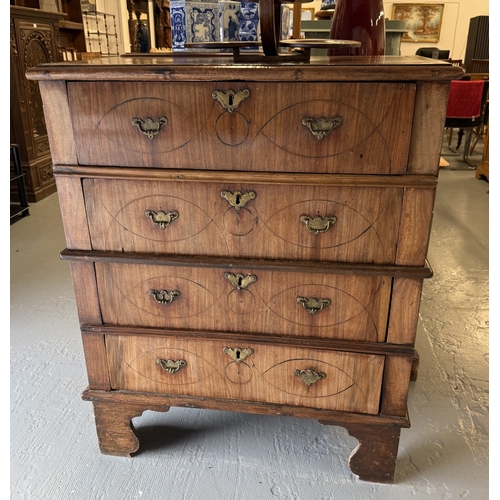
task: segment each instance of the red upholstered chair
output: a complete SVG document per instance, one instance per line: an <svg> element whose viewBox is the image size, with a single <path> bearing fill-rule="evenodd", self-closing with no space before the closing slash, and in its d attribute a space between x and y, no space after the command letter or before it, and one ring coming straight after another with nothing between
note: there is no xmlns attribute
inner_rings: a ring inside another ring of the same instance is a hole
<svg viewBox="0 0 500 500"><path fill-rule="evenodd" d="M466 133L466 138L463 153L463 159L470 167L476 167L470 162L469 157L471 146L471 141L473 129L481 126L484 122L486 113L489 82L488 80L453 80L450 85L450 89L445 124L445 128L449 129L448 147L454 154L459 154L457 151L461 144L463 134ZM455 128L459 128L458 141L456 149L451 148L452 130Z"/></svg>

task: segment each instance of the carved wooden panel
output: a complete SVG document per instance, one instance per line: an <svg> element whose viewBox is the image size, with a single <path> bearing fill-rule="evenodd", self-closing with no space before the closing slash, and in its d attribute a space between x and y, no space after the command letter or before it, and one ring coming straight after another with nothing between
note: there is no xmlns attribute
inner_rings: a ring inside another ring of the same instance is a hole
<svg viewBox="0 0 500 500"><path fill-rule="evenodd" d="M28 69L44 63L59 61L59 41L58 20L62 18L63 14L11 7L10 30L11 62L11 142L19 144L23 168L26 173L26 185L29 202L38 201L56 190L52 167L47 130L41 96L38 82L26 78L25 74Z"/></svg>

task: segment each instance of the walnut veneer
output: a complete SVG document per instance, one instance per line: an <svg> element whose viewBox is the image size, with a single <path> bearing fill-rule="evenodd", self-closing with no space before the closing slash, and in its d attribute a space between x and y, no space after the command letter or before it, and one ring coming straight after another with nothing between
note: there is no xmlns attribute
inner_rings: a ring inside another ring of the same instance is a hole
<svg viewBox="0 0 500 500"><path fill-rule="evenodd" d="M447 63L416 57L312 58L309 63L233 64L229 59L205 58L123 58L38 66L27 75L40 83L67 243L61 255L71 266L89 380L83 399L93 402L101 453L129 456L140 448L130 420L146 410L167 411L171 405L314 418L327 425L343 425L361 444L350 460L351 470L366 481L392 482L401 428L408 427L407 401L423 279L433 275L426 260L449 83L463 71Z"/></svg>

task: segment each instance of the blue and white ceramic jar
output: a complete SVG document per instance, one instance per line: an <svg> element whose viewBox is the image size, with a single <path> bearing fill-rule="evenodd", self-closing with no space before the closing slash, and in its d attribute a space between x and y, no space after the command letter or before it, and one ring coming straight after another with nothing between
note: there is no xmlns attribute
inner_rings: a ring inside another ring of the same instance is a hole
<svg viewBox="0 0 500 500"><path fill-rule="evenodd" d="M185 44L187 42L186 21L186 4L185 0L171 0L170 5L171 37L172 35L172 51L186 51Z"/></svg>
<svg viewBox="0 0 500 500"><path fill-rule="evenodd" d="M238 36L240 17L240 2L224 0L219 0L219 13L220 35L220 41L225 42L238 41Z"/></svg>
<svg viewBox="0 0 500 500"><path fill-rule="evenodd" d="M241 2L240 5L239 26L238 31L238 41L259 41L259 16L258 3L254 2Z"/></svg>

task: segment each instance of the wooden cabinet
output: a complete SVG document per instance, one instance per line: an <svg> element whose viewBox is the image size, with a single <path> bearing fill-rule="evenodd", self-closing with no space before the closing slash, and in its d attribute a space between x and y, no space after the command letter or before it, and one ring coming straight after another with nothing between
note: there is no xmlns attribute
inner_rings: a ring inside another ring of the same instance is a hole
<svg viewBox="0 0 500 500"><path fill-rule="evenodd" d="M67 245L61 256L71 265L89 380L83 399L93 402L100 448L106 454L130 456L140 445L129 423L145 410L167 411L171 405L316 418L323 424L344 426L362 444L349 461L352 471L366 481L392 482L401 428L410 427L407 405L422 282L433 274L426 260L449 83L463 71L447 63L415 57L380 58L311 59L310 63L235 65L226 58L123 58L84 64L43 65L27 74L40 83L50 135Z"/></svg>
<svg viewBox="0 0 500 500"><path fill-rule="evenodd" d="M58 23L65 15L57 13L47 12L36 9L10 6L11 35L10 47L10 142L18 144L25 180L27 194L29 202L36 202L55 192L56 187L52 169L52 162L42 101L37 83L27 79L25 75L26 70L41 63L56 62L60 60L59 30Z"/></svg>

